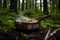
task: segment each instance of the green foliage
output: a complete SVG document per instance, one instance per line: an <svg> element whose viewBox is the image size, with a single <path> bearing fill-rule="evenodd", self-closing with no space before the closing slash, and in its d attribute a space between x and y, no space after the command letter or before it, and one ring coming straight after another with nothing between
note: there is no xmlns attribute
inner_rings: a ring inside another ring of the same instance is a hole
<svg viewBox="0 0 60 40"><path fill-rule="evenodd" d="M26 10L24 11L23 11L25 16L33 18L39 18L37 17L44 18L42 17L47 16L45 15L41 12L38 10L39 11L31 10Z"/></svg>
<svg viewBox="0 0 60 40"><path fill-rule="evenodd" d="M14 20L13 22L14 18L16 18L18 14L14 12L13 12L4 11L0 13L0 29L4 29L3 30L10 28L14 28Z"/></svg>
<svg viewBox="0 0 60 40"><path fill-rule="evenodd" d="M51 19L47 19L41 22L41 26L44 28L51 27L60 27L60 21Z"/></svg>

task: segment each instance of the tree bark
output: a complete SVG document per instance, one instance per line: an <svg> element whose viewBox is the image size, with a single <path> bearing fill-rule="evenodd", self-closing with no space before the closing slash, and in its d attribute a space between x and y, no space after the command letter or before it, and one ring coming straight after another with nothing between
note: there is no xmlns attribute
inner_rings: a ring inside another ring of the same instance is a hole
<svg viewBox="0 0 60 40"><path fill-rule="evenodd" d="M29 0L29 9L33 8L32 7L32 0Z"/></svg>
<svg viewBox="0 0 60 40"><path fill-rule="evenodd" d="M2 7L2 0L0 0L0 10Z"/></svg>
<svg viewBox="0 0 60 40"><path fill-rule="evenodd" d="M22 7L21 11L25 10L24 9L24 0L22 0L22 5L21 9Z"/></svg>
<svg viewBox="0 0 60 40"><path fill-rule="evenodd" d="M49 14L48 9L47 0L43 0L43 11L47 16Z"/></svg>
<svg viewBox="0 0 60 40"><path fill-rule="evenodd" d="M8 6L6 4L7 0L3 0L3 8L6 8Z"/></svg>
<svg viewBox="0 0 60 40"><path fill-rule="evenodd" d="M26 11L28 8L28 0L26 0Z"/></svg>
<svg viewBox="0 0 60 40"><path fill-rule="evenodd" d="M20 0L19 1L19 10L20 8Z"/></svg>
<svg viewBox="0 0 60 40"><path fill-rule="evenodd" d="M35 10L37 6L36 7L37 3L36 1L38 0L35 0Z"/></svg>
<svg viewBox="0 0 60 40"><path fill-rule="evenodd" d="M58 0L58 9L60 12L60 0Z"/></svg>
<svg viewBox="0 0 60 40"><path fill-rule="evenodd" d="M29 10L29 6L30 0L26 0L26 10Z"/></svg>
<svg viewBox="0 0 60 40"><path fill-rule="evenodd" d="M18 10L20 10L20 0L18 0L18 5L17 3L18 7Z"/></svg>
<svg viewBox="0 0 60 40"><path fill-rule="evenodd" d="M56 4L57 0L50 0L50 13L54 13L54 15L57 11L57 9L56 6L57 8Z"/></svg>
<svg viewBox="0 0 60 40"><path fill-rule="evenodd" d="M34 9L34 0L31 0L31 9Z"/></svg>
<svg viewBox="0 0 60 40"><path fill-rule="evenodd" d="M42 11L42 4L41 1L43 0L40 0L40 11Z"/></svg>
<svg viewBox="0 0 60 40"><path fill-rule="evenodd" d="M10 11L18 12L17 11L17 0L10 0Z"/></svg>

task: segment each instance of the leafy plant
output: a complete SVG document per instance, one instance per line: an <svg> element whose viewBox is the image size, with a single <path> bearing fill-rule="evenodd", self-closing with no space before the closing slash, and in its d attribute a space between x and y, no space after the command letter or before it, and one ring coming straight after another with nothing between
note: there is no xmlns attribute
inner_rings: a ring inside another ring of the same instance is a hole
<svg viewBox="0 0 60 40"><path fill-rule="evenodd" d="M25 16L33 18L39 18L37 17L43 18L45 16L42 12L33 10L27 10L23 11Z"/></svg>
<svg viewBox="0 0 60 40"><path fill-rule="evenodd" d="M4 11L0 13L1 14L0 17L0 29L4 29L3 30L10 28L14 28L14 21L13 21L18 15L18 14L14 12L10 12L6 11L4 13Z"/></svg>

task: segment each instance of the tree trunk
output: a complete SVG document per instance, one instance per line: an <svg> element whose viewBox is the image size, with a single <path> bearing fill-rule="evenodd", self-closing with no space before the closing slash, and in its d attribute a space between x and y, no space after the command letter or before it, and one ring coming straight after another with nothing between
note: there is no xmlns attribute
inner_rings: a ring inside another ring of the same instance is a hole
<svg viewBox="0 0 60 40"><path fill-rule="evenodd" d="M56 0L56 9L58 9L58 0Z"/></svg>
<svg viewBox="0 0 60 40"><path fill-rule="evenodd" d="M20 8L20 0L19 1L19 10Z"/></svg>
<svg viewBox="0 0 60 40"><path fill-rule="evenodd" d="M22 5L21 9L22 7L21 11L25 10L24 9L24 0L22 0Z"/></svg>
<svg viewBox="0 0 60 40"><path fill-rule="evenodd" d="M34 0L31 0L32 5L31 3L31 9L34 9Z"/></svg>
<svg viewBox="0 0 60 40"><path fill-rule="evenodd" d="M57 9L56 6L57 8L56 4L56 0L50 0L50 13L54 13L55 14L57 10Z"/></svg>
<svg viewBox="0 0 60 40"><path fill-rule="evenodd" d="M17 6L18 4L18 10L20 10L20 0L18 0Z"/></svg>
<svg viewBox="0 0 60 40"><path fill-rule="evenodd" d="M37 7L37 0L34 0L35 4L34 3L35 7L35 11Z"/></svg>
<svg viewBox="0 0 60 40"><path fill-rule="evenodd" d="M29 10L30 0L26 0L26 10Z"/></svg>
<svg viewBox="0 0 60 40"><path fill-rule="evenodd" d="M29 0L29 9L31 9L32 5L32 0Z"/></svg>
<svg viewBox="0 0 60 40"><path fill-rule="evenodd" d="M47 0L43 0L43 11L47 16L49 14L48 9Z"/></svg>
<svg viewBox="0 0 60 40"><path fill-rule="evenodd" d="M28 8L28 0L26 0L26 11Z"/></svg>
<svg viewBox="0 0 60 40"><path fill-rule="evenodd" d="M0 0L0 10L2 7L2 0Z"/></svg>
<svg viewBox="0 0 60 40"><path fill-rule="evenodd" d="M18 12L17 11L17 0L10 0L10 11Z"/></svg>
<svg viewBox="0 0 60 40"><path fill-rule="evenodd" d="M60 0L58 0L58 9L60 12Z"/></svg>
<svg viewBox="0 0 60 40"><path fill-rule="evenodd" d="M41 1L43 0L40 0L40 11L42 11L42 2Z"/></svg>
<svg viewBox="0 0 60 40"><path fill-rule="evenodd" d="M6 4L7 0L3 0L3 8L6 8L8 6Z"/></svg>

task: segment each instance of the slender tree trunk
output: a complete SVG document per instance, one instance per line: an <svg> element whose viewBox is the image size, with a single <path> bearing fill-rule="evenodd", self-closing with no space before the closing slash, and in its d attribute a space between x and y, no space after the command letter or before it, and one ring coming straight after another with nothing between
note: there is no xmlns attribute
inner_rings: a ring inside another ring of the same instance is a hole
<svg viewBox="0 0 60 40"><path fill-rule="evenodd" d="M56 0L56 9L58 9L58 0Z"/></svg>
<svg viewBox="0 0 60 40"><path fill-rule="evenodd" d="M36 1L38 0L35 0L35 9L36 7L37 2Z"/></svg>
<svg viewBox="0 0 60 40"><path fill-rule="evenodd" d="M19 10L20 8L20 0L19 1Z"/></svg>
<svg viewBox="0 0 60 40"><path fill-rule="evenodd" d="M29 0L29 9L34 9L34 0Z"/></svg>
<svg viewBox="0 0 60 40"><path fill-rule="evenodd" d="M43 0L43 11L47 16L49 14L48 9L47 0Z"/></svg>
<svg viewBox="0 0 60 40"><path fill-rule="evenodd" d="M20 0L18 0L18 5L17 3L18 7L18 10L20 10Z"/></svg>
<svg viewBox="0 0 60 40"><path fill-rule="evenodd" d="M33 5L33 0L29 0L29 9L32 9Z"/></svg>
<svg viewBox="0 0 60 40"><path fill-rule="evenodd" d="M22 5L21 9L22 7L21 11L25 10L24 9L24 0L22 0Z"/></svg>
<svg viewBox="0 0 60 40"><path fill-rule="evenodd" d="M55 8L57 14L58 12L59 14L58 7L58 0L56 0L56 4L55 2L56 6L56 10Z"/></svg>
<svg viewBox="0 0 60 40"><path fill-rule="evenodd" d="M20 10L20 0L17 0L17 12L21 11Z"/></svg>
<svg viewBox="0 0 60 40"><path fill-rule="evenodd" d="M42 11L42 4L41 1L43 0L40 0L40 11Z"/></svg>
<svg viewBox="0 0 60 40"><path fill-rule="evenodd" d="M8 6L6 4L7 0L3 0L3 8L6 8Z"/></svg>
<svg viewBox="0 0 60 40"><path fill-rule="evenodd" d="M60 0L58 0L58 9L60 12Z"/></svg>
<svg viewBox="0 0 60 40"><path fill-rule="evenodd" d="M30 4L30 0L26 0L26 9L29 10Z"/></svg>
<svg viewBox="0 0 60 40"><path fill-rule="evenodd" d="M37 0L34 0L35 4L34 3L35 7L35 11L37 7Z"/></svg>
<svg viewBox="0 0 60 40"><path fill-rule="evenodd" d="M50 0L50 12L52 13L56 13L56 2L55 1L57 0Z"/></svg>
<svg viewBox="0 0 60 40"><path fill-rule="evenodd" d="M0 0L0 10L2 7L2 0Z"/></svg>
<svg viewBox="0 0 60 40"><path fill-rule="evenodd" d="M17 0L10 0L10 11L14 11L17 12Z"/></svg>
<svg viewBox="0 0 60 40"><path fill-rule="evenodd" d="M31 9L31 4L32 4L31 0L29 0L29 9Z"/></svg>
<svg viewBox="0 0 60 40"><path fill-rule="evenodd" d="M34 0L31 0L31 9L34 9Z"/></svg>
<svg viewBox="0 0 60 40"><path fill-rule="evenodd" d="M26 0L26 11L28 8L28 0Z"/></svg>

